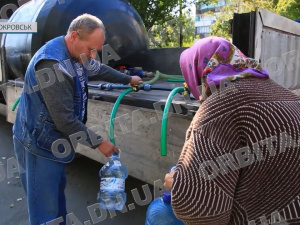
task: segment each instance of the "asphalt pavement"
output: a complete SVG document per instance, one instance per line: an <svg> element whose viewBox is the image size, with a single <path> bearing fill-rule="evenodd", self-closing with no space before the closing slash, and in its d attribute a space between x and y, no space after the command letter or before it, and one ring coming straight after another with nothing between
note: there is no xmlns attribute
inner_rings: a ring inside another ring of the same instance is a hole
<svg viewBox="0 0 300 225"><path fill-rule="evenodd" d="M73 162L67 165L67 186L65 191L67 202L67 206L69 218L74 222L70 224L83 225L97 224L110 225L144 225L146 212L149 202L145 196L143 187L148 187L153 194L153 186L129 176L126 180L126 188L127 198L126 207L123 212L117 211L100 211L97 202L96 197L99 190L99 179L98 172L103 165L84 156L80 156L73 160ZM26 200L26 196L19 178L19 173L12 173L11 170L7 171L7 165L11 165L15 158L13 149L12 134L12 124L6 122L5 117L0 116L0 205L0 225L28 225L28 218ZM139 195L134 198L131 191L135 189Z"/></svg>

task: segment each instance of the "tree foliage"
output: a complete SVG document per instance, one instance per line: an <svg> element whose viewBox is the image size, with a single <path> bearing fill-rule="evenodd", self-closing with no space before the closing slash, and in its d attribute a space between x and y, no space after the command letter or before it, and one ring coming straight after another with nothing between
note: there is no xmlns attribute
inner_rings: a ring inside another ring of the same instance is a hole
<svg viewBox="0 0 300 225"><path fill-rule="evenodd" d="M230 27L229 20L233 18L234 13L245 13L253 11L258 8L261 8L269 10L284 16L291 19L295 19L300 17L300 1L296 0L226 0L226 4L220 11L216 17L216 21L211 27L211 35L221 36L228 39L230 38L229 31ZM200 0L208 4L215 4L216 0Z"/></svg>
<svg viewBox="0 0 300 225"><path fill-rule="evenodd" d="M182 3L182 7L183 9L188 6L188 5L196 2L198 0L130 0L128 1L132 4L139 14L144 22L146 29L148 30L154 25L159 25L163 24L167 21L169 21L173 19L178 12L179 8L179 4Z"/></svg>
<svg viewBox="0 0 300 225"><path fill-rule="evenodd" d="M180 21L180 8L184 12L186 7L198 1L199 0L162 0L164 1L156 0L128 0L135 8L141 17L144 23L147 30L150 41L150 46L155 48L168 47L178 47L180 44L180 25L182 25L183 42L183 46L190 45L193 43L195 30L194 25L194 19L190 18L187 13L182 16Z"/></svg>
<svg viewBox="0 0 300 225"><path fill-rule="evenodd" d="M298 19L300 19L300 1L298 0L277 0L278 2L276 5L276 12L288 18L293 20Z"/></svg>
<svg viewBox="0 0 300 225"><path fill-rule="evenodd" d="M188 5L197 2L201 4L213 5L218 3L218 0L139 0L128 0L136 9L144 22L147 30L150 35L150 40L153 47L173 47L178 46L179 40L179 24L182 24L183 30L183 38L184 45L188 45L194 37L194 23L193 19L189 18L188 13L184 15L181 23L179 17L179 5L181 2L183 10ZM300 18L300 0L225 0L226 4L216 16L216 20L211 27L211 35L215 35L224 37L228 39L230 38L229 31L230 27L229 20L233 18L234 13L244 13L252 11L258 8L261 8L269 10L291 19L295 19Z"/></svg>
<svg viewBox="0 0 300 225"><path fill-rule="evenodd" d="M147 30L149 29L156 23L160 24L167 20L170 20L172 17L171 13L178 3L178 0L166 0L162 1L156 0L130 0L128 1L132 4L139 14L144 22L145 26Z"/></svg>
<svg viewBox="0 0 300 225"><path fill-rule="evenodd" d="M194 40L195 31L194 22L195 24L194 19L189 16L189 13L183 13L181 21L179 16L175 16L172 20L167 21L163 24L154 26L149 30L148 34L150 41L150 45L152 48L175 47L179 47L180 45L180 26L182 26L183 40L183 47L187 47L192 45Z"/></svg>

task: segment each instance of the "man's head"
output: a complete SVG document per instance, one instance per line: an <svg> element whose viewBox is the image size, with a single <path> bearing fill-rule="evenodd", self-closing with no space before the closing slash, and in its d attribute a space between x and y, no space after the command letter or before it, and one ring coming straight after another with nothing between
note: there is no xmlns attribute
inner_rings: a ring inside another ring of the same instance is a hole
<svg viewBox="0 0 300 225"><path fill-rule="evenodd" d="M69 27L67 34L65 38L68 50L71 56L75 58L80 62L82 62L80 56L81 54L85 54L87 58L95 58L97 51L101 49L105 40L105 28L101 20L96 17L89 14L83 14L72 21Z"/></svg>

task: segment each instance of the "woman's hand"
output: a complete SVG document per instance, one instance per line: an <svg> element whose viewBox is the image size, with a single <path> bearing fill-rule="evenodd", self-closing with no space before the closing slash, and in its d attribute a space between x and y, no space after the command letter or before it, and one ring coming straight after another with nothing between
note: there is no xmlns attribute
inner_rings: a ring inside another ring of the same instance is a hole
<svg viewBox="0 0 300 225"><path fill-rule="evenodd" d="M164 185L167 189L171 190L172 186L173 178L175 172L174 168L171 172L166 174L165 176L165 180Z"/></svg>

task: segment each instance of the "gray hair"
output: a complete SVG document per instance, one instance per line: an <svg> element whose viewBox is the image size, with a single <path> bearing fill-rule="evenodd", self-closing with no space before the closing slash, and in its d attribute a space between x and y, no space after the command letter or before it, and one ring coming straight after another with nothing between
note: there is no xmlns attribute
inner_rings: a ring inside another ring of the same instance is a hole
<svg viewBox="0 0 300 225"><path fill-rule="evenodd" d="M80 39L81 38L87 34L91 34L94 30L98 28L102 29L105 37L105 28L102 21L98 18L92 15L88 14L83 14L74 19L71 23L68 30L68 34L73 31L76 31L79 35Z"/></svg>

